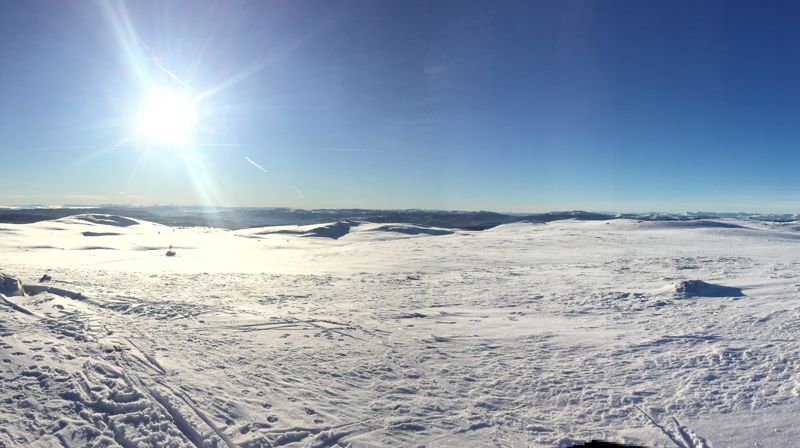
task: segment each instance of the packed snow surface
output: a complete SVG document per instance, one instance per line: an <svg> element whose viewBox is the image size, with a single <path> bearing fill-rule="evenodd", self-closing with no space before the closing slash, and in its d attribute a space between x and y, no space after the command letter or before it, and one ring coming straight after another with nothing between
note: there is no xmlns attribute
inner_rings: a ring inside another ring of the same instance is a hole
<svg viewBox="0 0 800 448"><path fill-rule="evenodd" d="M475 232L409 225L353 222L230 231L206 228L173 228L120 216L86 215L22 225L4 224L0 230L0 447L63 447L488 446L568 446L594 438L664 447L790 446L800 439L800 342L800 232L794 223L758 223L728 219L688 223L617 221L557 221L546 224L515 223Z"/></svg>

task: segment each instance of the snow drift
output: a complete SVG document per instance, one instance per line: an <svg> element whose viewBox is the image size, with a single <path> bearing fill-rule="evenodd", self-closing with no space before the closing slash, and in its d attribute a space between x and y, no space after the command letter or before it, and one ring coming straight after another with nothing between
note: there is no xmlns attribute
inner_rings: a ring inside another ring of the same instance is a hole
<svg viewBox="0 0 800 448"><path fill-rule="evenodd" d="M681 298L704 297L739 297L743 296L743 291L739 288L708 283L700 280L683 280L666 286L659 291L670 294Z"/></svg>
<svg viewBox="0 0 800 448"><path fill-rule="evenodd" d="M7 297L22 296L25 294L22 284L19 279L6 274L0 272L0 294L1 294Z"/></svg>

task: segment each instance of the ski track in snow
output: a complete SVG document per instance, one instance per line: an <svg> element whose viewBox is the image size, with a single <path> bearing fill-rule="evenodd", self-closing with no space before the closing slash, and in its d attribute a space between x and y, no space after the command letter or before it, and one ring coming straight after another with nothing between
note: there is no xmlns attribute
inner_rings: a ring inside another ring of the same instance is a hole
<svg viewBox="0 0 800 448"><path fill-rule="evenodd" d="M0 272L21 279L27 295L4 295L0 310L0 447L99 447L452 446L567 446L581 440L603 439L661 446L701 447L728 446L759 439L764 447L792 443L800 436L790 417L738 432L729 424L724 445L715 445L714 424L732 416L796 415L800 381L799 233L787 225L722 220L718 226L660 225L623 221L507 225L481 232L451 232L363 223L334 238L309 237L305 228L248 230L176 229L120 218L89 217L8 226L0 242ZM708 296L675 294L690 278L707 282ZM85 251L86 239L102 239L109 251ZM714 296L739 287L741 296ZM162 256L169 245L176 247L177 257ZM38 283L45 271L53 280Z"/></svg>

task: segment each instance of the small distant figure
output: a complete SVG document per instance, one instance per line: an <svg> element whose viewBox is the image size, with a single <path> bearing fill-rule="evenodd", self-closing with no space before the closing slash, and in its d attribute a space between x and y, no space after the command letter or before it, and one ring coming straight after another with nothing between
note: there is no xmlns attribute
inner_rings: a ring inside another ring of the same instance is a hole
<svg viewBox="0 0 800 448"><path fill-rule="evenodd" d="M172 257L176 255L176 253L173 249L172 245L170 245L169 249L166 253L165 255L168 257Z"/></svg>
<svg viewBox="0 0 800 448"><path fill-rule="evenodd" d="M52 280L52 277L47 274L44 274L39 280L40 283L45 282L47 282Z"/></svg>

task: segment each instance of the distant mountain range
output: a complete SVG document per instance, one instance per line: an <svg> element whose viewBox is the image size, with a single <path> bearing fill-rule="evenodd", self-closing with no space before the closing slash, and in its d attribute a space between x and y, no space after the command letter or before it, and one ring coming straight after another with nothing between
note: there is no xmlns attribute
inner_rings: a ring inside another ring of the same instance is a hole
<svg viewBox="0 0 800 448"><path fill-rule="evenodd" d="M484 211L394 210L342 209L243 208L213 208L198 206L122 206L109 205L89 208L83 207L43 208L36 207L0 208L0 223L30 223L86 213L120 215L159 223L171 226L205 226L232 229L280 225L302 225L344 221L366 221L378 223L403 223L469 230L481 230L513 222L531 222L542 223L566 219L591 220L627 219L648 220L685 220L727 218L749 219L767 221L794 221L800 219L799 214L773 214L690 212L678 214L660 213L600 213L581 211L560 211L532 214L508 214Z"/></svg>

